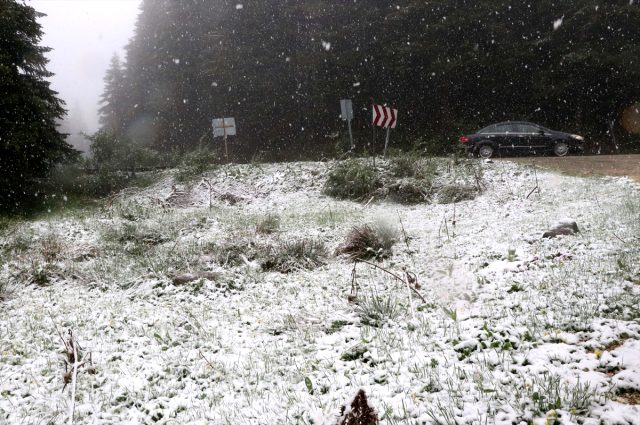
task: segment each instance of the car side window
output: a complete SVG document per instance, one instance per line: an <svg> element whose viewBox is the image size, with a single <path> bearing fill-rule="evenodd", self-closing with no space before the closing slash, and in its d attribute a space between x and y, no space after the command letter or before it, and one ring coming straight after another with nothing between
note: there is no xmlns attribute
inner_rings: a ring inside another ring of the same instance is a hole
<svg viewBox="0 0 640 425"><path fill-rule="evenodd" d="M497 125L497 133L517 133L519 130L517 125L511 124L503 124L501 125Z"/></svg>
<svg viewBox="0 0 640 425"><path fill-rule="evenodd" d="M482 129L478 132L478 134L482 134L495 133L496 131L496 127L495 125L491 125L493 126L486 127Z"/></svg>
<svg viewBox="0 0 640 425"><path fill-rule="evenodd" d="M534 126L530 125L526 125L522 124L524 125L520 125L521 132L523 133L536 134L540 132L541 128Z"/></svg>

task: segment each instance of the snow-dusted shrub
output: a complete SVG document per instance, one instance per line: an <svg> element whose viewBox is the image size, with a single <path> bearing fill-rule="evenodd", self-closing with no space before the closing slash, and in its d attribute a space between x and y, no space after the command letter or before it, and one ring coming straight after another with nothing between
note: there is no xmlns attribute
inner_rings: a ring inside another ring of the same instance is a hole
<svg viewBox="0 0 640 425"><path fill-rule="evenodd" d="M432 181L437 172L437 164L433 159L420 157L418 154L412 153L402 153L398 155L390 158L389 162L391 174L395 177L403 178L408 177L423 180Z"/></svg>
<svg viewBox="0 0 640 425"><path fill-rule="evenodd" d="M328 252L325 245L322 241L314 239L302 239L293 241L286 241L275 247L262 263L262 269L266 271L277 271L283 273L288 273L300 270L311 270L323 264L328 256Z"/></svg>
<svg viewBox="0 0 640 425"><path fill-rule="evenodd" d="M467 200L473 200L477 196L478 192L477 188L473 186L461 185L457 185L446 185L441 188L440 189L437 194L437 198L439 203L444 204L454 203Z"/></svg>
<svg viewBox="0 0 640 425"><path fill-rule="evenodd" d="M362 199L372 194L382 186L380 171L370 163L356 159L350 159L337 164L335 168L330 171L329 175L324 187L324 194L340 199Z"/></svg>
<svg viewBox="0 0 640 425"><path fill-rule="evenodd" d="M339 246L336 251L337 254L345 254L354 259L382 259L391 256L391 249L397 238L397 229L387 222L381 221L373 225L365 224L353 227L348 234L344 243Z"/></svg>
<svg viewBox="0 0 640 425"><path fill-rule="evenodd" d="M403 178L392 183L386 188L387 195L387 199L400 204L416 204L430 201L432 196L432 182L426 180L411 178Z"/></svg>
<svg viewBox="0 0 640 425"><path fill-rule="evenodd" d="M178 167L178 171L175 175L175 180L178 182L187 182L198 178L206 172L215 170L220 161L219 155L217 153L207 149L199 149L185 154L182 159Z"/></svg>

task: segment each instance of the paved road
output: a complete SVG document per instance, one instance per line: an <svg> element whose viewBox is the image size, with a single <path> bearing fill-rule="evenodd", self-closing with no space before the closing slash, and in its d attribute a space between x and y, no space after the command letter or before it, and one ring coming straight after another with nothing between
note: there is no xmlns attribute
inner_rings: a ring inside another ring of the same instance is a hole
<svg viewBox="0 0 640 425"><path fill-rule="evenodd" d="M541 167L556 170L567 174L583 176L605 175L612 176L628 176L640 182L640 155L605 155L583 156L551 157L517 157L505 159L511 161L528 164L534 164Z"/></svg>

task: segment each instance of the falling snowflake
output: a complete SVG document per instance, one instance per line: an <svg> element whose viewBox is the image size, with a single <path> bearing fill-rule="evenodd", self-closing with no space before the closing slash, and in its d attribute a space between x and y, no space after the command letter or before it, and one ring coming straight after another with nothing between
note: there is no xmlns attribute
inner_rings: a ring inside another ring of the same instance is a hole
<svg viewBox="0 0 640 425"><path fill-rule="evenodd" d="M180 64L180 59L176 58L174 58L173 61L173 63L177 65Z"/></svg>
<svg viewBox="0 0 640 425"><path fill-rule="evenodd" d="M322 47L327 51L329 51L331 48L331 43L323 40L320 42L322 43Z"/></svg>
<svg viewBox="0 0 640 425"><path fill-rule="evenodd" d="M243 4L236 4L235 8L237 9L235 10L239 10L243 9Z"/></svg>
<svg viewBox="0 0 640 425"><path fill-rule="evenodd" d="M556 30L561 26L563 22L564 16L562 16L562 17L558 19L553 22L553 29Z"/></svg>

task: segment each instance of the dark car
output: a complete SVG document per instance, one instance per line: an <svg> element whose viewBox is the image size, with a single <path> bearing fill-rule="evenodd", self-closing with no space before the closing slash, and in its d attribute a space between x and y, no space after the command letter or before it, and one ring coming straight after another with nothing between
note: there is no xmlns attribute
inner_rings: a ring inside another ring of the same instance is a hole
<svg viewBox="0 0 640 425"><path fill-rule="evenodd" d="M582 152L584 139L582 136L551 130L533 123L518 121L512 121L495 124L486 127L473 134L460 137L460 142L464 144L469 153L485 158L489 158L497 154L506 153L516 154L521 153L547 153L552 152L558 156L564 156L571 152Z"/></svg>

